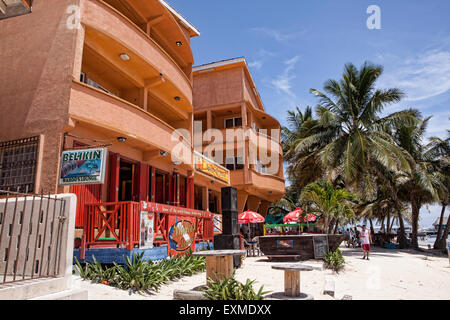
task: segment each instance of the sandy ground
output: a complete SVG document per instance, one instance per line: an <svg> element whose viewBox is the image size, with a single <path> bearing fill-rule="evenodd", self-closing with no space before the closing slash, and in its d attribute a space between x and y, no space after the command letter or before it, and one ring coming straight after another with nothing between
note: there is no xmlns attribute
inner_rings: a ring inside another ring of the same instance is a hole
<svg viewBox="0 0 450 320"><path fill-rule="evenodd" d="M437 299L450 300L450 264L448 258L427 253L418 252L413 250L392 250L373 247L371 256L369 261L361 259L362 253L360 248L353 249L341 246L341 250L346 261L345 269L336 275L328 270L317 270L305 272L301 272L301 292L313 295L315 300L341 299L345 295L351 296L353 300L406 300L410 299L431 300ZM206 273L200 273L191 277L186 277L162 286L158 293L148 295L134 294L104 285L87 282L75 277L74 286L88 290L89 300L173 300L173 289L189 290L206 283ZM239 281L244 282L248 279L256 279L255 289L259 289L262 284L265 291L282 292L284 287L284 271L273 270L270 266L281 262L270 262L264 257L250 257L245 259L242 267L237 270L236 277ZM335 286L335 299L323 293L326 278L334 280ZM310 260L299 263L319 267L323 266L320 261Z"/></svg>

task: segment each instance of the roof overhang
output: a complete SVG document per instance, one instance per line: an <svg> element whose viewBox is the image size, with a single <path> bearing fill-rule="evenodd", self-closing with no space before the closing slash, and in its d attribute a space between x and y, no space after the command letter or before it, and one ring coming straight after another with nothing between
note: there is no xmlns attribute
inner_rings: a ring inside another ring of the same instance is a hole
<svg viewBox="0 0 450 320"><path fill-rule="evenodd" d="M31 13L32 4L33 0L0 0L0 20L17 16L26 14Z"/></svg>
<svg viewBox="0 0 450 320"><path fill-rule="evenodd" d="M170 11L177 21L183 25L189 30L190 34L191 37L195 37L200 35L200 31L196 28L189 22L186 19L164 0L159 0L159 1L166 9Z"/></svg>

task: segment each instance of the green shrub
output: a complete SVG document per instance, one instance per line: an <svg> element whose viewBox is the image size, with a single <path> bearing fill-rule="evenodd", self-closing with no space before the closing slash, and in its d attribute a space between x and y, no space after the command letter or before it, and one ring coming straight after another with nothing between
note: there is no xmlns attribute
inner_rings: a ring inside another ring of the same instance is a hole
<svg viewBox="0 0 450 320"><path fill-rule="evenodd" d="M332 251L327 252L323 258L324 262L326 268L331 269L337 272L338 272L344 267L345 261L340 250L336 249L334 252Z"/></svg>
<svg viewBox="0 0 450 320"><path fill-rule="evenodd" d="M209 286L205 289L204 296L210 300L263 300L264 295L271 291L263 291L263 285L256 293L253 288L254 280L247 279L246 283L244 284L240 282L235 279L235 270L230 278L220 278L214 282L211 278L208 278L208 282Z"/></svg>
<svg viewBox="0 0 450 320"><path fill-rule="evenodd" d="M155 263L151 261L145 261L143 258L144 253L139 254L133 254L132 258L125 257L125 265L120 265L116 263L111 267L104 267L93 257L94 263L87 262L83 267L76 258L76 267L81 277L86 280L90 280L96 283L101 283L116 287L125 290L130 290L136 292L147 292L151 290L157 291L162 284L184 276L190 276L198 272L203 272L206 268L206 261L204 257L195 257L191 255L180 257L171 258Z"/></svg>

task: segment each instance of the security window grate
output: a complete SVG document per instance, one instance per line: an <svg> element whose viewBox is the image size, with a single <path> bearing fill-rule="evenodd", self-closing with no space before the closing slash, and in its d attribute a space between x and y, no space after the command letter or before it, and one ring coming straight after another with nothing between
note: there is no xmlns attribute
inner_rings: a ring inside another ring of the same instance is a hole
<svg viewBox="0 0 450 320"><path fill-rule="evenodd" d="M6 190L26 192L34 192L38 150L39 142L39 137L32 137L12 141L0 142L0 189Z"/></svg>

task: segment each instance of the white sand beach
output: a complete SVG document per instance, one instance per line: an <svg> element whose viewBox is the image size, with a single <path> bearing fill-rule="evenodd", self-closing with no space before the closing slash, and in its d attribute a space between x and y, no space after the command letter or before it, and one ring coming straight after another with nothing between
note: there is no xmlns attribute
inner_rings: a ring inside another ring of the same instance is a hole
<svg viewBox="0 0 450 320"><path fill-rule="evenodd" d="M369 261L361 259L362 253L360 248L353 249L341 246L341 250L346 261L345 268L339 274L334 274L328 270L301 272L301 292L313 295L315 300L343 299L344 295L351 296L353 300L450 300L450 264L448 258L414 250L394 250L378 248L374 248ZM189 290L206 283L206 273L200 273L190 277L186 277L162 286L158 293L147 295L133 294L104 285L89 283L78 278L74 281L74 285L89 290L89 300L172 300L174 289ZM239 281L244 282L248 279L256 279L255 289L263 285L265 290L276 292L282 292L284 287L284 275L282 271L272 269L271 265L285 262L269 262L264 256L246 258L242 267L237 269L236 276ZM335 283L335 298L323 294L325 279L331 277ZM321 261L310 260L299 263L320 267L322 266Z"/></svg>

